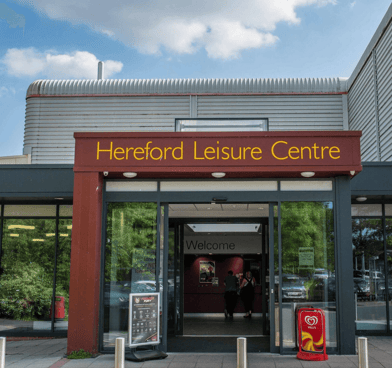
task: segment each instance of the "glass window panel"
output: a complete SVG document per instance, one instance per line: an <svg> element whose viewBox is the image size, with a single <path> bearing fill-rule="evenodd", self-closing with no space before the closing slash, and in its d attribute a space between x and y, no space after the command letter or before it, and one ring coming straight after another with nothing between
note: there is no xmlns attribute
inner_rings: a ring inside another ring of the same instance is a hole
<svg viewBox="0 0 392 368"><path fill-rule="evenodd" d="M106 191L111 192L156 192L158 187L157 182L147 181L149 182L133 181L107 181L106 186Z"/></svg>
<svg viewBox="0 0 392 368"><path fill-rule="evenodd" d="M385 215L388 216L392 216L392 204L385 204Z"/></svg>
<svg viewBox="0 0 392 368"><path fill-rule="evenodd" d="M278 206L274 204L273 208L274 214L274 224L273 228L274 232L274 280L271 281L274 283L274 292L271 296L273 300L275 331L275 345L276 347L280 346L280 321L279 298L279 249L278 226Z"/></svg>
<svg viewBox="0 0 392 368"><path fill-rule="evenodd" d="M56 216L56 205L4 205L4 216L11 217L43 217Z"/></svg>
<svg viewBox="0 0 392 368"><path fill-rule="evenodd" d="M390 319L390 326L392 327L391 323L392 315L392 219L388 218L384 221L386 221L386 237L387 259L387 276L388 274L387 281L388 284L386 288L384 284L385 295L387 296L388 302L389 311Z"/></svg>
<svg viewBox="0 0 392 368"><path fill-rule="evenodd" d="M351 209L352 216L382 216L382 205L380 204L352 204Z"/></svg>
<svg viewBox="0 0 392 368"><path fill-rule="evenodd" d="M282 264L282 297L283 347L295 349L295 307L311 304L315 308L320 308L324 310L326 319L326 341L327 347L337 348L336 335L336 292L335 269L334 240L334 223L332 203L328 202L283 202L281 208Z"/></svg>
<svg viewBox="0 0 392 368"><path fill-rule="evenodd" d="M73 215L73 206L71 205L61 205L59 209L59 216L62 217L72 217Z"/></svg>
<svg viewBox="0 0 392 368"><path fill-rule="evenodd" d="M56 285L56 299L55 303L57 311L55 314L55 324L54 326L56 331L61 330L68 330L69 300L70 267L71 240L72 230L72 219L63 220L59 219L59 231L57 255Z"/></svg>
<svg viewBox="0 0 392 368"><path fill-rule="evenodd" d="M14 330L34 331L43 330L47 331L51 329L50 312L53 290L53 282L55 247L55 219L5 219L3 225L2 254L0 284L0 330Z"/></svg>
<svg viewBox="0 0 392 368"><path fill-rule="evenodd" d="M157 222L157 203L109 203L107 213L106 245L105 254L104 297L104 347L114 347L116 337L125 337L128 345L128 327L129 293L148 293L156 291L155 277L156 273L156 244Z"/></svg>
<svg viewBox="0 0 392 368"><path fill-rule="evenodd" d="M277 181L165 181L161 183L161 191L165 192L204 191L277 191Z"/></svg>
<svg viewBox="0 0 392 368"><path fill-rule="evenodd" d="M196 119L194 120L176 120L176 131L185 132L194 132L198 131L203 132L209 132L214 131L225 132L232 131L236 132L245 131L268 131L267 119L232 119L234 120L226 119Z"/></svg>
<svg viewBox="0 0 392 368"><path fill-rule="evenodd" d="M316 181L302 180L299 180L295 181L281 181L281 190L284 191L332 191L332 181Z"/></svg>
<svg viewBox="0 0 392 368"><path fill-rule="evenodd" d="M353 249L354 287L354 292L356 315L356 331L386 331L386 307L385 296L386 298L385 285L384 262L385 261L384 252L382 223L381 219L368 218L366 219L352 219Z"/></svg>

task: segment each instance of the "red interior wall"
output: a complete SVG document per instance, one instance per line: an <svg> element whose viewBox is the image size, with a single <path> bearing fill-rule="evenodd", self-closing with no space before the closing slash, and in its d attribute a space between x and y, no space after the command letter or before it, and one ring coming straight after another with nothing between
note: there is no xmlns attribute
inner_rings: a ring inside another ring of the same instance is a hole
<svg viewBox="0 0 392 368"><path fill-rule="evenodd" d="M222 255L202 256L188 255L184 255L184 313L223 313L224 309L224 290L225 292L224 280L230 269L235 274L244 272L244 261L241 256L234 255L232 256ZM199 283L199 261L215 261L215 277L219 277L219 287L214 286L210 283ZM255 289L254 312L261 313L261 285L256 285ZM242 302L238 296L236 307L234 313L240 313L245 311Z"/></svg>

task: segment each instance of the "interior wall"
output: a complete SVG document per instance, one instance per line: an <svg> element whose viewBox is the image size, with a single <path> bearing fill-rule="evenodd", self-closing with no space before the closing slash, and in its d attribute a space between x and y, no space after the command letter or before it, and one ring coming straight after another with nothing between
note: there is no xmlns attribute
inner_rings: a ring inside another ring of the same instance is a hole
<svg viewBox="0 0 392 368"><path fill-rule="evenodd" d="M224 293L225 291L224 280L227 275L229 270L233 271L234 275L244 273L244 257L237 255L205 255L201 256L195 255L184 255L184 313L224 313ZM212 283L201 283L199 278L200 270L200 261L215 261L215 275L218 279L218 286L213 286ZM262 309L261 300L262 300L261 289L261 285L256 285L255 289L254 310L255 313L261 313ZM244 308L239 296L234 313L244 313Z"/></svg>

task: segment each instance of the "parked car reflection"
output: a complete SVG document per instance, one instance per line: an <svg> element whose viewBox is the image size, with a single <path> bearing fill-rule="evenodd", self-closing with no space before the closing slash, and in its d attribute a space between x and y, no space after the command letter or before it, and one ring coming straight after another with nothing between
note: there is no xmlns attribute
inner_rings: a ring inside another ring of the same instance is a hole
<svg viewBox="0 0 392 368"><path fill-rule="evenodd" d="M383 301L387 300L386 291L386 285L385 280L381 280L383 281L379 281L377 287L377 299L381 301ZM391 300L392 300L392 279L389 279L388 277L388 295L389 293L388 299Z"/></svg>
<svg viewBox="0 0 392 368"><path fill-rule="evenodd" d="M296 275L292 274L282 274L282 301L285 302L303 301L306 300L306 290L304 285L304 281Z"/></svg>

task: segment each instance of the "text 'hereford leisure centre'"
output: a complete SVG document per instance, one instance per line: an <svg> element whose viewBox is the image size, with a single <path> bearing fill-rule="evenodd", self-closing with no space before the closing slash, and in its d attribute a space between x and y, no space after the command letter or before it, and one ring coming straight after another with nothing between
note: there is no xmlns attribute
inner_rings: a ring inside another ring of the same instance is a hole
<svg viewBox="0 0 392 368"><path fill-rule="evenodd" d="M336 146L323 146L312 143L304 146L290 145L287 141L279 140L274 143L270 149L264 150L260 147L238 146L234 147L225 145L221 146L218 140L214 146L200 147L197 141L193 141L193 145L185 148L183 140L176 146L159 147L154 145L154 141L149 141L143 146L132 147L114 146L112 141L108 144L101 144L99 140L97 143L97 161L101 158L112 160L159 160L184 160L184 153L187 155L192 155L192 159L197 160L253 160L258 161L263 159L263 156L271 154L274 159L279 160L298 160L307 159L316 160L331 159L336 160L340 158L341 149Z"/></svg>

